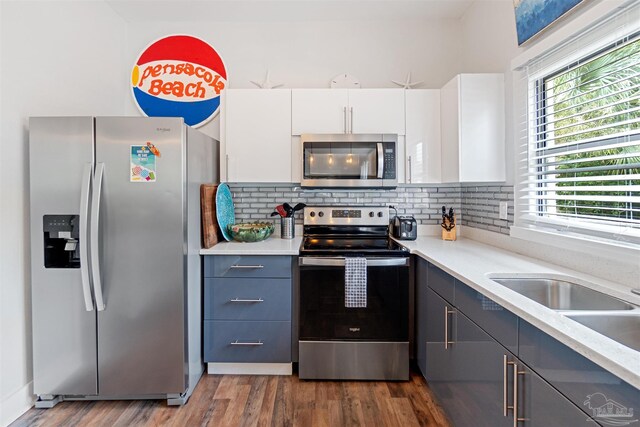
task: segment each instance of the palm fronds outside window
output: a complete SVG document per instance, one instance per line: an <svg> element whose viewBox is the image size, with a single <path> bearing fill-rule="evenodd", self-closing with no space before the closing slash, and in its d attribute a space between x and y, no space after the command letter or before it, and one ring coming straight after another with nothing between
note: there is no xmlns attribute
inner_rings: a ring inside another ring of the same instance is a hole
<svg viewBox="0 0 640 427"><path fill-rule="evenodd" d="M558 72L537 80L533 86L536 98L534 120L530 137L530 160L533 207L531 214L563 222L580 222L584 224L611 224L640 229L640 36L625 41L571 65Z"/></svg>

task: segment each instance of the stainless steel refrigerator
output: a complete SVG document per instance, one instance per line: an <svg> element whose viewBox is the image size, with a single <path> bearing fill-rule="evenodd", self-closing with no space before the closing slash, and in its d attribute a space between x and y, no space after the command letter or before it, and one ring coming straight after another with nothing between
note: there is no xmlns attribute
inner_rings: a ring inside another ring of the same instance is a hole
<svg viewBox="0 0 640 427"><path fill-rule="evenodd" d="M33 117L29 121L31 265L34 393L38 395L37 407L50 407L65 399L167 399L169 404L185 404L203 372L201 337L200 184L218 181L218 142L186 125L178 118L108 117Z"/></svg>

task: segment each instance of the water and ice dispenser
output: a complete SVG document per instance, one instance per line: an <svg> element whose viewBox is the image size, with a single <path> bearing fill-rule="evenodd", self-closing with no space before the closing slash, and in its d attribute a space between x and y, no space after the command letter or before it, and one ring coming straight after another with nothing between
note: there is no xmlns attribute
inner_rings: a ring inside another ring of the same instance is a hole
<svg viewBox="0 0 640 427"><path fill-rule="evenodd" d="M79 237L79 215L43 215L44 245L44 258L45 268L80 268Z"/></svg>

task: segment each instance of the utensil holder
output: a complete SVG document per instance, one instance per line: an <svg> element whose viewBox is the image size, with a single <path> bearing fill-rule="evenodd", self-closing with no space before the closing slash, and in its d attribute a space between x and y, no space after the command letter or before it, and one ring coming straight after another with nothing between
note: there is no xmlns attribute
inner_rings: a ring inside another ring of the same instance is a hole
<svg viewBox="0 0 640 427"><path fill-rule="evenodd" d="M295 217L281 217L281 238L286 239L293 239L295 236Z"/></svg>

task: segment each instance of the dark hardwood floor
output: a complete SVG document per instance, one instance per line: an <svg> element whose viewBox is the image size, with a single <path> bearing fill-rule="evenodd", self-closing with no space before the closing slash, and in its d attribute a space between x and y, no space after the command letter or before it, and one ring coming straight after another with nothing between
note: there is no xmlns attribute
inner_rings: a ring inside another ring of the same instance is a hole
<svg viewBox="0 0 640 427"><path fill-rule="evenodd" d="M445 416L420 375L413 372L409 382L321 381L300 381L297 376L256 376L204 375L187 404L182 407L168 407L165 401L128 401L62 402L52 409L31 409L11 425L11 427L33 426L262 426L403 426L450 426Z"/></svg>

